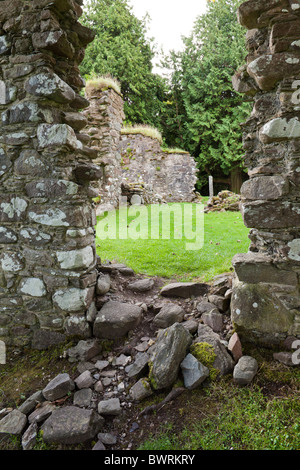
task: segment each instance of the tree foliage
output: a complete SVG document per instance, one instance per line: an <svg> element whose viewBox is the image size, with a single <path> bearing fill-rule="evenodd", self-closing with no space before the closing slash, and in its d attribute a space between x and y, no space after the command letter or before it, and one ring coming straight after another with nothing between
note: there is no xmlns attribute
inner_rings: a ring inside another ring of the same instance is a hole
<svg viewBox="0 0 300 470"><path fill-rule="evenodd" d="M197 18L191 35L184 39L185 49L181 59L182 69L182 91L184 104L186 112L186 125L189 132L189 149L193 152L199 163L200 173L218 174L227 174L236 166L241 165L242 155L242 136L240 125L249 113L249 104L244 102L242 96L233 91L231 78L240 65L244 63L246 54L245 45L245 31L238 23L236 16L237 9L242 0L218 0L208 4L207 13Z"/></svg>
<svg viewBox="0 0 300 470"><path fill-rule="evenodd" d="M176 54L172 52L169 57L169 62L176 63L170 84L171 94L177 96L176 104L179 110L181 128L175 126L172 138L177 141L180 137L183 141L183 147L190 151L198 161L199 173L199 190L207 179L207 174L212 174L216 176L228 175L233 168L241 165L243 152L242 147L242 133L239 124L244 121L250 110L249 104L244 102L242 96L234 92L231 79L237 69L244 63L246 54L245 43L245 30L238 24L236 13L238 7L242 0L217 0L208 3L207 12L196 19L191 35L183 39L184 43L184 51ZM174 109L173 114L169 112L169 120L175 123Z"/></svg>
<svg viewBox="0 0 300 470"><path fill-rule="evenodd" d="M160 97L163 92L163 79L152 72L152 60L154 56L153 42L146 38L147 28L147 15L143 20L139 20L132 12L128 0L88 0L82 19L82 23L96 31L96 36L93 42L87 48L84 60L81 65L81 74L86 78L93 78L97 76L109 74L120 81L125 104L124 108L127 121L134 123L147 123L157 125L161 102Z"/></svg>

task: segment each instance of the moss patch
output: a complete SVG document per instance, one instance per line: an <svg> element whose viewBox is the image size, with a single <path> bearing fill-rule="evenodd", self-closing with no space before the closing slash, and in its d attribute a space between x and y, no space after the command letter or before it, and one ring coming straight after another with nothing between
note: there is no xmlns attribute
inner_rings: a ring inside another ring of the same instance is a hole
<svg viewBox="0 0 300 470"><path fill-rule="evenodd" d="M208 343L204 342L200 342L192 345L190 349L191 354L200 362L208 368L210 372L209 376L211 380L215 380L219 374L219 370L213 367L216 357L213 346Z"/></svg>

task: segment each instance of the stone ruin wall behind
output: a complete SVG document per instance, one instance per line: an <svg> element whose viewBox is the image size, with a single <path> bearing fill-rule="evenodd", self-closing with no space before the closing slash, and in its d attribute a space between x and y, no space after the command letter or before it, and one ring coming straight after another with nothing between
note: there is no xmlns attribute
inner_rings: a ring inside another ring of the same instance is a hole
<svg viewBox="0 0 300 470"><path fill-rule="evenodd" d="M108 88L103 90L95 88L87 89L86 96L91 105L85 110L84 114L87 120L87 125L84 131L90 138L89 146L98 151L98 157L94 162L102 168L103 172L101 178L94 182L93 185L101 199L100 205L96 204L102 210L115 208L118 206L121 195L121 180L122 176L121 159L119 149L119 145L121 134L121 128L125 117L123 109L123 99L114 89Z"/></svg>
<svg viewBox="0 0 300 470"><path fill-rule="evenodd" d="M197 172L195 160L187 153L171 153L163 152L160 145L159 140L139 134L129 134L127 135L122 135L119 148L122 159L122 178L124 182L134 185L141 184L147 188L148 197L150 203L161 202L192 202L195 198L195 186L197 179L196 174Z"/></svg>
<svg viewBox="0 0 300 470"><path fill-rule="evenodd" d="M249 340L264 344L278 344L289 335L300 336L300 307L299 284L300 262L300 200L299 196L300 174L300 93L300 0L250 0L240 6L238 13L239 22L248 29L246 37L248 51L247 64L239 70L233 79L235 89L254 101L253 113L243 126L244 134L245 164L249 171L249 179L242 188L244 222L251 229L250 236L251 244L249 254L236 256L233 261L236 274L236 283L233 294L232 307L232 316L236 328L244 340Z"/></svg>
<svg viewBox="0 0 300 470"><path fill-rule="evenodd" d="M143 187L141 191L147 203L168 202L190 202L195 199L195 186L197 179L196 175L197 171L195 160L187 153L167 153L162 151L161 146L158 140L141 134L131 134L121 135L121 129L125 117L123 107L123 98L112 88L100 89L87 87L86 96L90 102L90 106L83 112L88 122L84 131L90 138L89 146L98 151L98 157L94 162L103 168L103 174L100 180L93 185L98 191L101 201L97 208L97 213L102 213L106 209L117 208L122 192L122 183L133 186L139 191L138 185Z"/></svg>
<svg viewBox="0 0 300 470"><path fill-rule="evenodd" d="M0 107L2 123L0 133L0 337L6 344L20 346L31 344L39 348L61 341L65 335L79 334L83 337L90 336L90 327L86 318L86 313L93 299L96 279L96 257L94 236L95 214L91 202L96 193L89 185L89 181L100 176L99 168L90 163L98 154L86 145L86 136L80 135L80 130L86 126L86 119L78 112L90 103L78 94L84 85L78 67L83 58L86 45L93 40L94 35L77 21L82 13L81 0L1 0L0 5Z"/></svg>

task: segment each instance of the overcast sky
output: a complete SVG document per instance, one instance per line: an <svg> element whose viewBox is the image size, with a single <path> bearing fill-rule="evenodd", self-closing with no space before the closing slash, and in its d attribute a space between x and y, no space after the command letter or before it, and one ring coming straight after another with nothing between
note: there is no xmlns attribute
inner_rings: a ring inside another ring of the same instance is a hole
<svg viewBox="0 0 300 470"><path fill-rule="evenodd" d="M154 37L158 46L163 46L164 51L167 52L171 49L180 50L182 46L181 36L187 36L191 31L195 20L197 16L204 13L206 9L206 0L132 0L129 1L133 8L133 13L139 18L141 18L148 12L151 18L149 35Z"/></svg>

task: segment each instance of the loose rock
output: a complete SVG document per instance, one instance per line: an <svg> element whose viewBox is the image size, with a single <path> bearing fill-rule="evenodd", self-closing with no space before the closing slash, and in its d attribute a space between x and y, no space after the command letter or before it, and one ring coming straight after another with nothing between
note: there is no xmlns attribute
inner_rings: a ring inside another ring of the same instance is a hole
<svg viewBox="0 0 300 470"><path fill-rule="evenodd" d="M50 401L54 401L65 396L69 392L73 390L75 386L69 375L66 373L57 375L53 380L51 380L48 384L43 390L42 393L46 400Z"/></svg>
<svg viewBox="0 0 300 470"><path fill-rule="evenodd" d="M184 380L184 385L187 389L192 390L198 387L209 375L209 369L198 361L192 354L188 354L185 358L180 365L183 374Z"/></svg>
<svg viewBox="0 0 300 470"><path fill-rule="evenodd" d="M249 356L242 356L235 367L234 366L233 376L234 382L239 385L247 385L251 383L256 374L258 369L258 365L257 360Z"/></svg>

